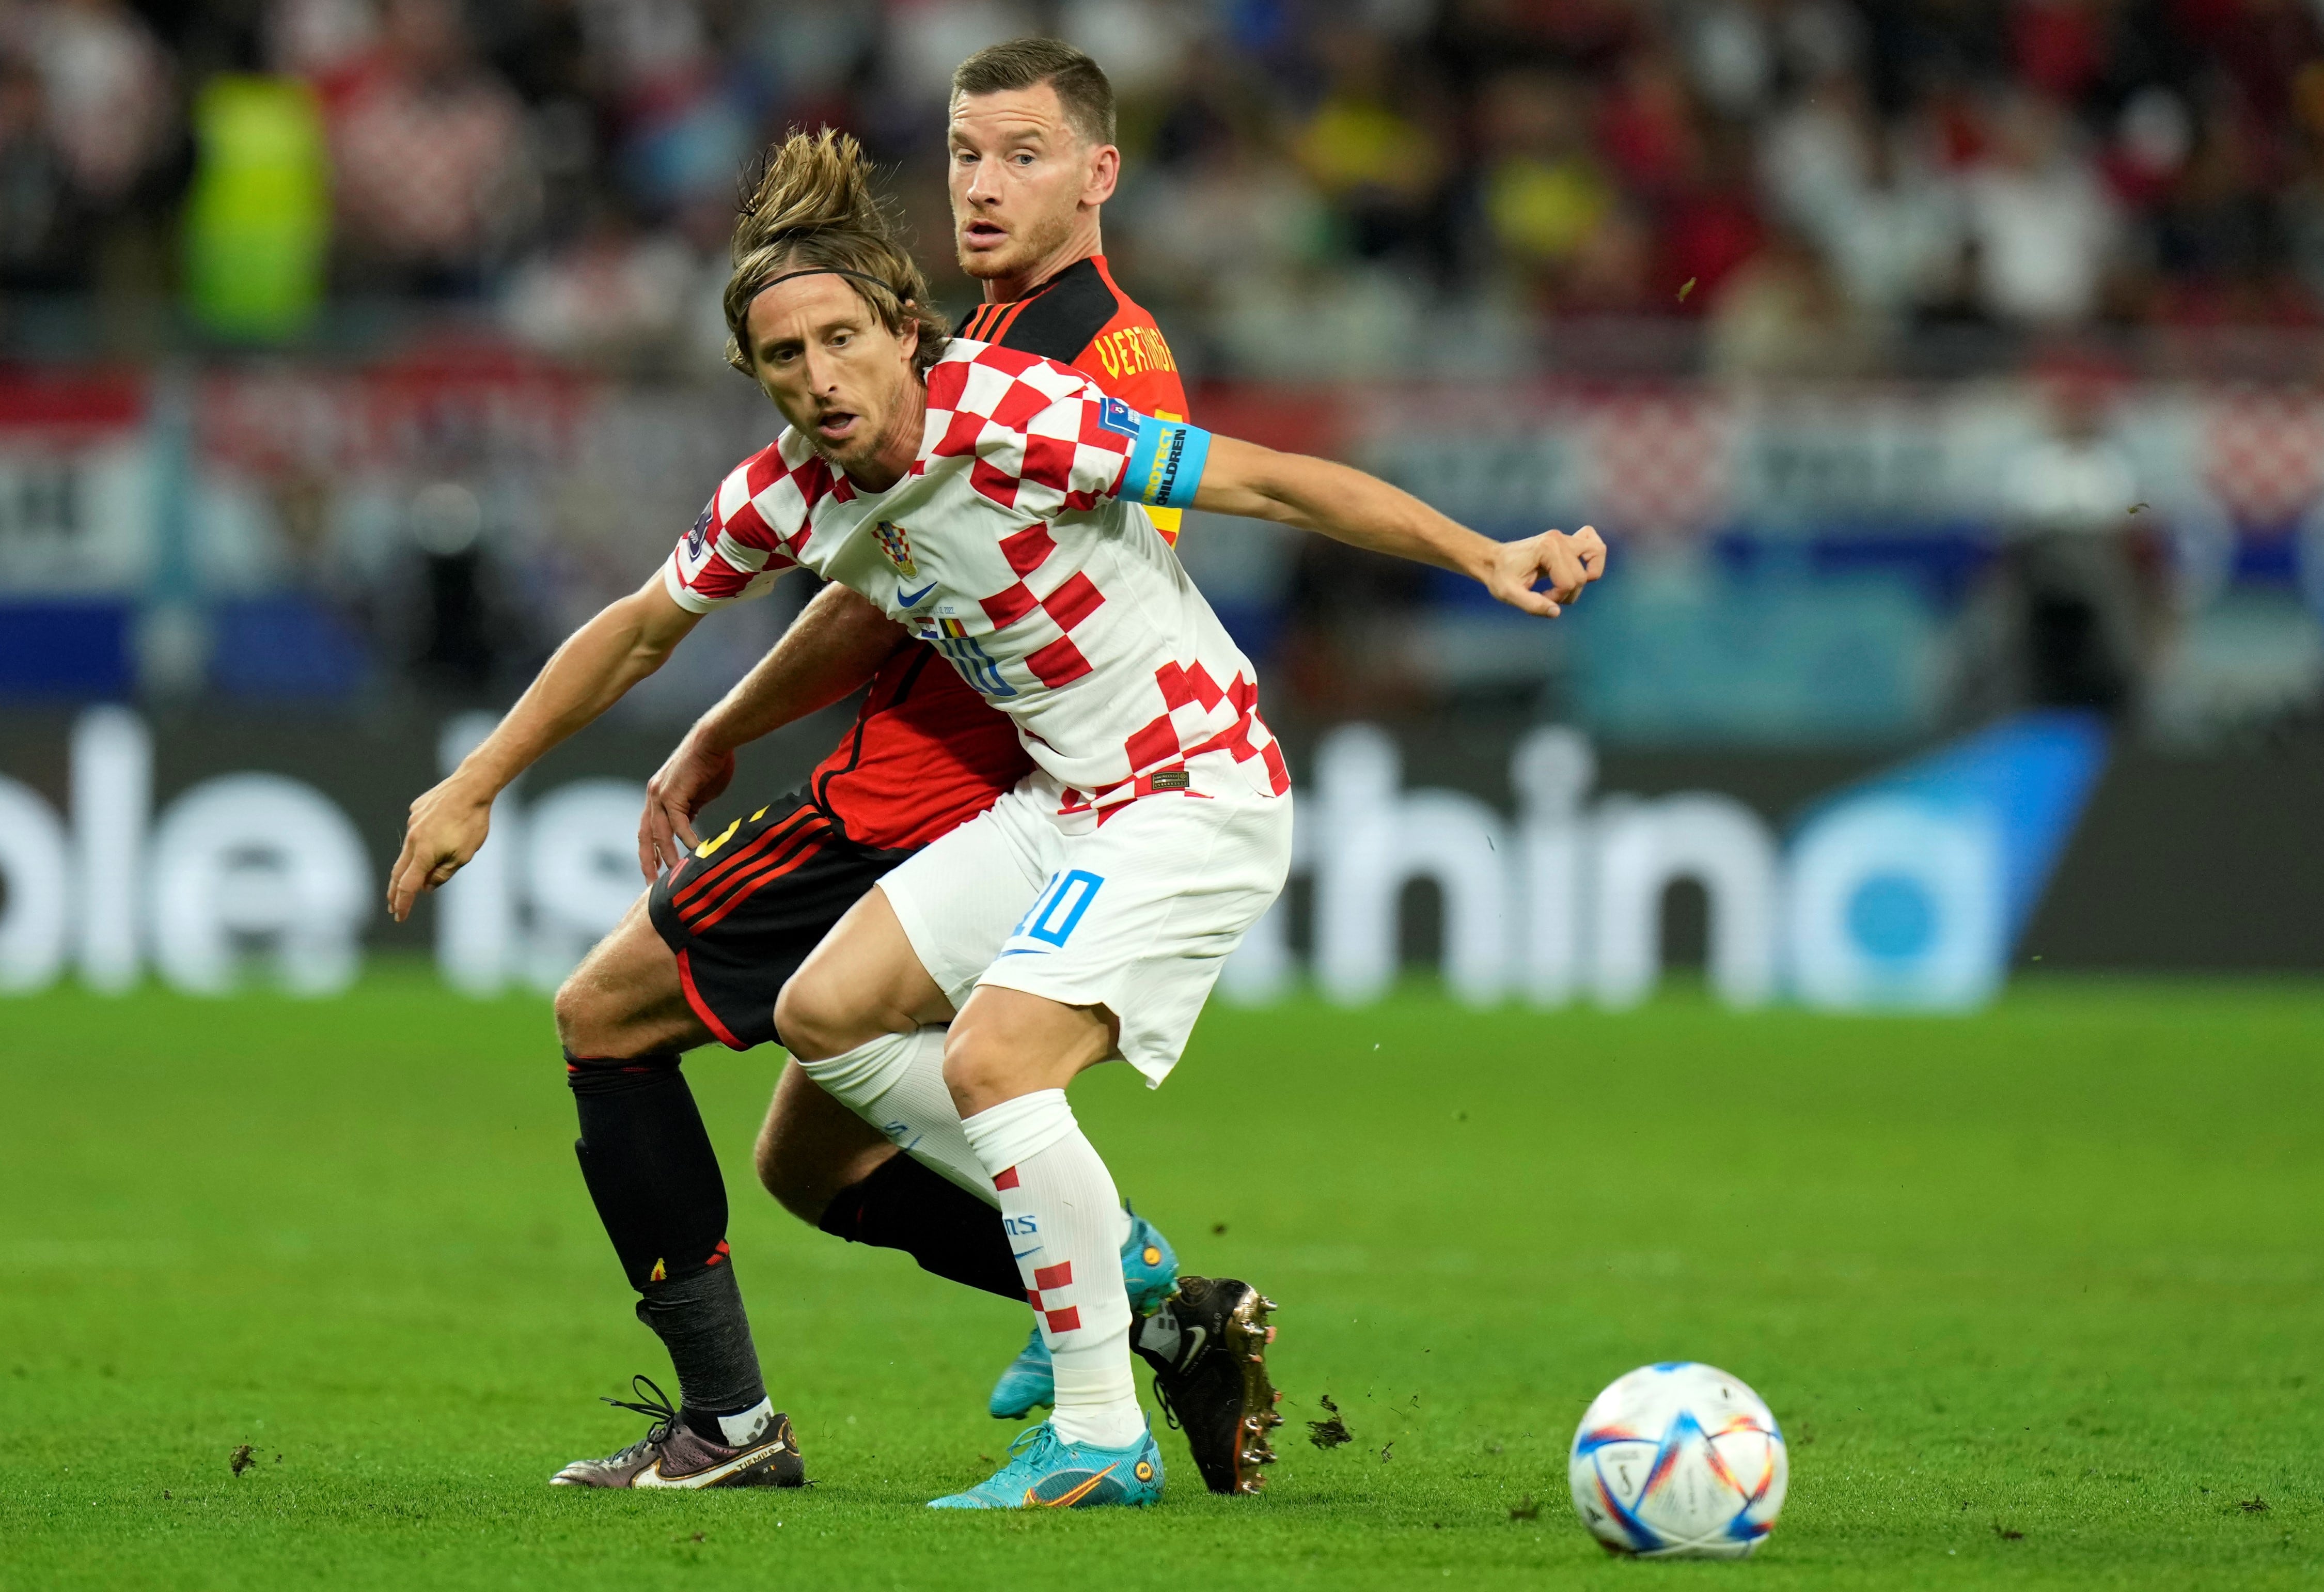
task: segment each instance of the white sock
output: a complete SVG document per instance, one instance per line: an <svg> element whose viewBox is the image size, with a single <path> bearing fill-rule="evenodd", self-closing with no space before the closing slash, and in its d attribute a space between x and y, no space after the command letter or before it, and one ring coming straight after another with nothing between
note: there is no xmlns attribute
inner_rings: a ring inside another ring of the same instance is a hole
<svg viewBox="0 0 2324 1592"><path fill-rule="evenodd" d="M718 1417L724 1442L730 1448L746 1447L759 1440L771 1422L774 1412L770 1396L750 1409L736 1414Z"/></svg>
<svg viewBox="0 0 2324 1592"><path fill-rule="evenodd" d="M1111 1176L1081 1130L1061 1088L1021 1096L969 1117L963 1125L968 1142L989 1175L1017 1247L1019 1265L1052 1360L1055 1383L1054 1428L1065 1440L1119 1449L1138 1441L1146 1426L1137 1402L1129 1351L1130 1309L1119 1256L1125 1219Z"/></svg>
<svg viewBox="0 0 2324 1592"><path fill-rule="evenodd" d="M886 1034L841 1055L818 1061L798 1060L802 1070L905 1151L989 1204L998 1204L991 1179L971 1148L942 1072L945 1028L927 1025L911 1033Z"/></svg>

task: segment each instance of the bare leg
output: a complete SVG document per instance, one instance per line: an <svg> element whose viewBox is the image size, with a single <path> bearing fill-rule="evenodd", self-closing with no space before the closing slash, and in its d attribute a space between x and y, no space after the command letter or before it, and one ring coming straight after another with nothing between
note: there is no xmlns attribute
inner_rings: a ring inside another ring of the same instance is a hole
<svg viewBox="0 0 2324 1592"><path fill-rule="evenodd" d="M945 1074L954 1101L964 1119L1022 1095L1043 1089L1063 1089L1082 1070L1104 1060L1115 1049L1119 1022L1102 1006L1072 1006L1008 987L987 986L978 987L952 1025L945 1048Z"/></svg>
<svg viewBox="0 0 2324 1592"><path fill-rule="evenodd" d="M712 1041L713 1037L686 1002L675 958L649 918L645 898L641 896L613 931L598 943L559 989L554 1004L560 1043L574 1056L616 1059L691 1049Z"/></svg>
<svg viewBox="0 0 2324 1592"><path fill-rule="evenodd" d="M776 1023L798 1060L813 1062L831 1059L885 1034L908 1033L924 1025L947 1023L954 1014L949 1003L922 967L884 893L876 885L847 912L786 984L776 1003Z"/></svg>
<svg viewBox="0 0 2324 1592"><path fill-rule="evenodd" d="M560 1041L575 1056L622 1060L699 1047L714 1040L686 1002L674 957L652 926L642 897L560 987L555 1005ZM834 1195L869 1176L898 1151L879 1133L792 1064L782 1072L753 1157L760 1180L785 1208L810 1225L817 1224ZM912 974L918 969L892 913L876 891L835 927L833 939L853 928L859 936L833 952L830 939L808 959L837 976L847 977L871 949L903 950ZM886 981L890 995L878 1021L908 1029L896 1013L927 1009L938 1023L951 1014L923 972L916 987L908 975Z"/></svg>
<svg viewBox="0 0 2324 1592"><path fill-rule="evenodd" d="M812 1226L819 1225L835 1194L864 1180L900 1152L872 1125L823 1089L795 1063L788 1063L781 1073L756 1145L755 1164L761 1184L787 1210Z"/></svg>

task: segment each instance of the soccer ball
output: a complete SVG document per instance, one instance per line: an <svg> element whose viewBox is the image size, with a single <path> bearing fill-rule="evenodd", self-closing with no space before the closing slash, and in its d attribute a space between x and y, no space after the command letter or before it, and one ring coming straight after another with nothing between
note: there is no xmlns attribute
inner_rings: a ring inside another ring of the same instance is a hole
<svg viewBox="0 0 2324 1592"><path fill-rule="evenodd" d="M1769 1409L1747 1384L1715 1367L1691 1362L1668 1362L1645 1366L1623 1375L1601 1393L1582 1417L1569 1456L1572 1501L1586 1527L1609 1551L1642 1557L1741 1558L1749 1555L1772 1529L1784 1500L1788 1472L1785 1443Z"/></svg>

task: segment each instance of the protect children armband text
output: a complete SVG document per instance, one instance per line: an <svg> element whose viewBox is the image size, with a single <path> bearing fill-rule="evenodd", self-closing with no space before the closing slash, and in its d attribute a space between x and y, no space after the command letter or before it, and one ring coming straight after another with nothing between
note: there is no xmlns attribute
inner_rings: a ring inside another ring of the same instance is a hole
<svg viewBox="0 0 2324 1592"><path fill-rule="evenodd" d="M1123 417L1134 425L1133 444L1118 495L1153 506L1176 508L1191 506L1205 465L1212 440L1210 432L1180 421L1165 420L1126 409Z"/></svg>

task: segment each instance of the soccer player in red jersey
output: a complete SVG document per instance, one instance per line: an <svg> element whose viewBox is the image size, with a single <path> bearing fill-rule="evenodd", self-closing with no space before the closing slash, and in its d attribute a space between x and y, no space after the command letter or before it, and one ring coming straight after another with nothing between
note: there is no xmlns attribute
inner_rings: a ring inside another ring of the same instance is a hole
<svg viewBox="0 0 2324 1592"><path fill-rule="evenodd" d="M988 808L1031 768L1015 731L949 664L844 586L820 591L770 656L695 727L652 782L640 853L652 888L559 991L555 1010L582 1126L576 1149L590 1191L650 1326L669 1347L681 1388L679 1406L634 1405L660 1418L645 1442L558 1473L567 1485L696 1486L793 1482L802 1474L794 1435L768 1398L728 1253L724 1180L678 1060L682 1051L715 1041L740 1051L778 1039L772 1009L783 983L849 906L899 861ZM1051 40L1025 40L980 52L956 73L949 153L958 257L989 292L963 334L1074 366L1140 412L1182 418L1187 408L1173 356L1154 319L1115 285L1101 254L1100 212L1118 177L1111 88L1089 58ZM758 1172L788 1209L838 1237L909 1252L927 1270L1021 1302L1024 1290L1002 1218L988 1200L931 1170L787 1065L758 1146ZM390 895L399 919L418 893L447 879L484 841L493 797L549 747L591 720L663 660L699 616L671 605L659 578L571 637L498 729L455 773L416 802ZM1194 1458L1216 1491L1254 1490L1267 1444L1245 1441L1240 1427L1271 1401L1262 1360L1231 1359L1230 1339L1259 1355L1267 1336L1259 1295L1237 1279L1178 1278L1175 1252L1150 1223L1122 1215L1124 1280L1139 1311L1138 1343L1186 1427ZM704 838L690 821L732 779L734 747L846 696L870 682L857 722L804 786ZM1037 1330L993 1391L992 1413L1011 1419L1050 1399L1048 1356ZM719 504L713 499L687 541L715 538ZM1157 527L1175 538L1177 514L1156 509Z"/></svg>

